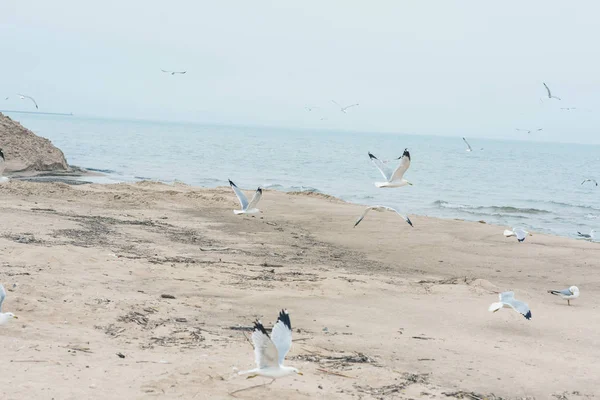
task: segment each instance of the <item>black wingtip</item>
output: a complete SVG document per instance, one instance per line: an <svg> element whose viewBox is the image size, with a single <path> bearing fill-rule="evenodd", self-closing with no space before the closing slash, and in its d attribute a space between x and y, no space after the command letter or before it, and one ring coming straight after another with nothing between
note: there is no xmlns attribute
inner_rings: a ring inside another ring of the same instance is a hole
<svg viewBox="0 0 600 400"><path fill-rule="evenodd" d="M258 331L268 336L269 336L268 332L267 332L262 323L260 320L256 320L254 323L254 330L257 331Z"/></svg>
<svg viewBox="0 0 600 400"><path fill-rule="evenodd" d="M229 179L228 179L230 186L234 186L237 187L234 182L233 182Z"/></svg>
<svg viewBox="0 0 600 400"><path fill-rule="evenodd" d="M559 292L555 290L548 290L547 292L554 295L558 295Z"/></svg>
<svg viewBox="0 0 600 400"><path fill-rule="evenodd" d="M528 320L530 320L532 317L531 311L528 311L527 314L524 315L524 317Z"/></svg>
<svg viewBox="0 0 600 400"><path fill-rule="evenodd" d="M401 157L406 157L410 160L411 159L410 155L410 151L409 153L408 149L405 149L403 153L403 156Z"/></svg>
<svg viewBox="0 0 600 400"><path fill-rule="evenodd" d="M282 321L287 328L291 330L291 323L288 311L284 309L282 309L279 314L278 321Z"/></svg>
<svg viewBox="0 0 600 400"><path fill-rule="evenodd" d="M517 238L518 242L522 243L520 242L524 242L525 238L521 238L523 239L518 239Z"/></svg>
<svg viewBox="0 0 600 400"><path fill-rule="evenodd" d="M407 223L412 227L414 227L410 219L407 217L406 220Z"/></svg>
<svg viewBox="0 0 600 400"><path fill-rule="evenodd" d="M260 187L258 187L257 190L258 193L262 194L263 189Z"/></svg>
<svg viewBox="0 0 600 400"><path fill-rule="evenodd" d="M372 159L376 159L378 158L371 153L369 151L368 154L371 160Z"/></svg>

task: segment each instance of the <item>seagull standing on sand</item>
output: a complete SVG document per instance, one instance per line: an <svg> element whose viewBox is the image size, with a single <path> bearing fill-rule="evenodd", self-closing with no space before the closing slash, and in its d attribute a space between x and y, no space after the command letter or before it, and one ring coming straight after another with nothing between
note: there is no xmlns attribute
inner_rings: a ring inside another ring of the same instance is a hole
<svg viewBox="0 0 600 400"><path fill-rule="evenodd" d="M278 378L293 374L303 375L296 368L283 365L285 357L291 348L292 342L292 331L290 318L287 310L282 310L279 314L278 320L272 329L270 337L262 324L259 320L255 321L252 336L252 340L257 368L239 372L238 375L248 375L248 379L260 376L271 378L272 380L269 384L274 382Z"/></svg>
<svg viewBox="0 0 600 400"><path fill-rule="evenodd" d="M506 230L504 231L504 235L505 237L509 237L516 236L518 242L523 242L527 236L533 236L532 234L525 230L520 228L516 228L516 229L511 230Z"/></svg>
<svg viewBox="0 0 600 400"><path fill-rule="evenodd" d="M597 230L593 229L590 232L590 234L585 234L578 231L579 232L577 232L579 236L584 238L586 239L595 240L595 235L596 231Z"/></svg>
<svg viewBox="0 0 600 400"><path fill-rule="evenodd" d="M400 187L413 184L402 178L410 166L411 160L409 151L405 149L403 154L400 158L400 163L394 172L392 173L382 161L369 152L368 154L371 160L381 173L386 180L386 182L375 182L375 186L379 188L391 188Z"/></svg>
<svg viewBox="0 0 600 400"><path fill-rule="evenodd" d="M340 111L346 114L347 114L346 110L352 107L359 106L359 104L358 103L346 106L342 106L334 100L332 100L333 103L339 107L340 107Z"/></svg>
<svg viewBox="0 0 600 400"><path fill-rule="evenodd" d="M471 146L469 144L465 138L464 136L463 138L462 138L466 145L467 145L467 149L466 150L467 152L471 152L472 150Z"/></svg>
<svg viewBox="0 0 600 400"><path fill-rule="evenodd" d="M567 300L569 307L570 305L570 300L572 300L578 298L580 293L578 287L574 286L572 286L567 289L559 290L548 290L548 293L555 295L560 296L562 299Z"/></svg>
<svg viewBox="0 0 600 400"><path fill-rule="evenodd" d="M251 214L260 212L261 211L255 207L261 198L262 194L262 189L259 187L256 191L251 201L248 202L247 198L241 190L229 179L229 184L235 193L240 203L242 209L233 211L235 215L242 214Z"/></svg>
<svg viewBox="0 0 600 400"><path fill-rule="evenodd" d="M543 82L543 84L547 92L548 98L550 99L555 98L553 99L561 100L561 98L557 97L552 95L550 88Z"/></svg>
<svg viewBox="0 0 600 400"><path fill-rule="evenodd" d="M0 325L4 325L4 324L8 323L8 321L14 318L14 319L18 319L18 317L14 315L15 314L9 312L7 313L2 312L2 305L6 297L6 292L4 287L1 283L0 286Z"/></svg>
<svg viewBox="0 0 600 400"><path fill-rule="evenodd" d="M526 303L519 301L514 298L514 292L510 291L506 292L499 293L499 302L491 304L489 308L489 312L496 312L503 308L511 308L519 313L524 316L527 320L531 319L532 315L528 305Z"/></svg>
<svg viewBox="0 0 600 400"><path fill-rule="evenodd" d="M580 184L582 185L587 182L591 182L595 183L595 186L598 186L598 184L596 180L594 179L586 179Z"/></svg>
<svg viewBox="0 0 600 400"><path fill-rule="evenodd" d="M18 94L21 100L27 99L31 100L34 104L37 110L38 109L39 109L38 105L34 98L26 95L20 94Z"/></svg>
<svg viewBox="0 0 600 400"><path fill-rule="evenodd" d="M179 74L186 74L187 71L169 71L161 69L162 72L167 73L172 75Z"/></svg>
<svg viewBox="0 0 600 400"><path fill-rule="evenodd" d="M378 206L373 206L367 207L363 213L355 223L354 226L355 227L362 221L369 211L374 210L378 211L387 210L396 212L399 216L405 220L412 228L414 226L408 217L403 215L396 209L391 207L386 206L382 206L376 205Z"/></svg>

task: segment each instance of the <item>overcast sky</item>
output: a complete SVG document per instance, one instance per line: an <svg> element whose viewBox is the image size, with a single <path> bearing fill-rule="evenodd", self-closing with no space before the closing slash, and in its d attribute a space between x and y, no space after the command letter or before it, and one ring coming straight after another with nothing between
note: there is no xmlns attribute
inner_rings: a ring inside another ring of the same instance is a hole
<svg viewBox="0 0 600 400"><path fill-rule="evenodd" d="M481 0L399 1L304 0L300 1L253 1L51 0L0 0L0 109L29 109L28 105L14 97L5 102L4 97L21 92L35 97L43 111L110 117L334 129L488 137L518 138L515 128L544 128L544 138L551 140L600 143L600 53L598 49L600 4L596 1L539 0L490 2ZM543 80L562 101L539 102L544 95ZM361 103L344 115L331 102L332 98L343 104ZM186 75L169 76L159 69L188 70ZM309 113L304 106L320 106ZM559 107L578 107L572 112Z"/></svg>

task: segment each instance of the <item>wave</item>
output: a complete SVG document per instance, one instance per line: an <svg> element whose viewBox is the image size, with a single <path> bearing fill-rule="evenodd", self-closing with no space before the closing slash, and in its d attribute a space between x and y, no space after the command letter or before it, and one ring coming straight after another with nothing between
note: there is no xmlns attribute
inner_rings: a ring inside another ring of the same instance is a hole
<svg viewBox="0 0 600 400"><path fill-rule="evenodd" d="M431 203L435 206L442 208L446 208L463 210L466 212L475 212L495 215L510 214L552 214L552 211L534 208L522 208L511 206L474 206L459 204L453 204L442 200L438 200Z"/></svg>
<svg viewBox="0 0 600 400"><path fill-rule="evenodd" d="M89 168L84 168L89 171L104 173L109 174L116 174L117 172L118 171L107 169Z"/></svg>

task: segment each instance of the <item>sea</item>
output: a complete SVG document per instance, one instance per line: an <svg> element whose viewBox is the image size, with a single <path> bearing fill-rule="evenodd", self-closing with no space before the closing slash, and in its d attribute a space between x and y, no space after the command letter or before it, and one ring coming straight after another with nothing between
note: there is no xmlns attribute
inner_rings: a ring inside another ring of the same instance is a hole
<svg viewBox="0 0 600 400"><path fill-rule="evenodd" d="M589 233L591 229L600 229L600 188L589 182L581 184L586 177L600 180L600 145L590 145L468 138L474 151L468 153L461 137L453 137L322 130L308 130L250 126L234 126L94 118L83 117L6 113L36 133L49 139L64 152L69 164L104 173L93 180L98 183L133 182L143 180L154 180L170 183L178 181L191 185L205 187L227 186L229 178L241 188L251 191L259 187L283 191L308 191L329 194L353 203L392 206L409 215L416 226L419 216L478 221L568 237L577 237L577 232ZM373 183L383 178L370 161L368 151L387 162L393 170L405 147L411 152L411 165L405 176L414 185L392 189L377 189Z"/></svg>

